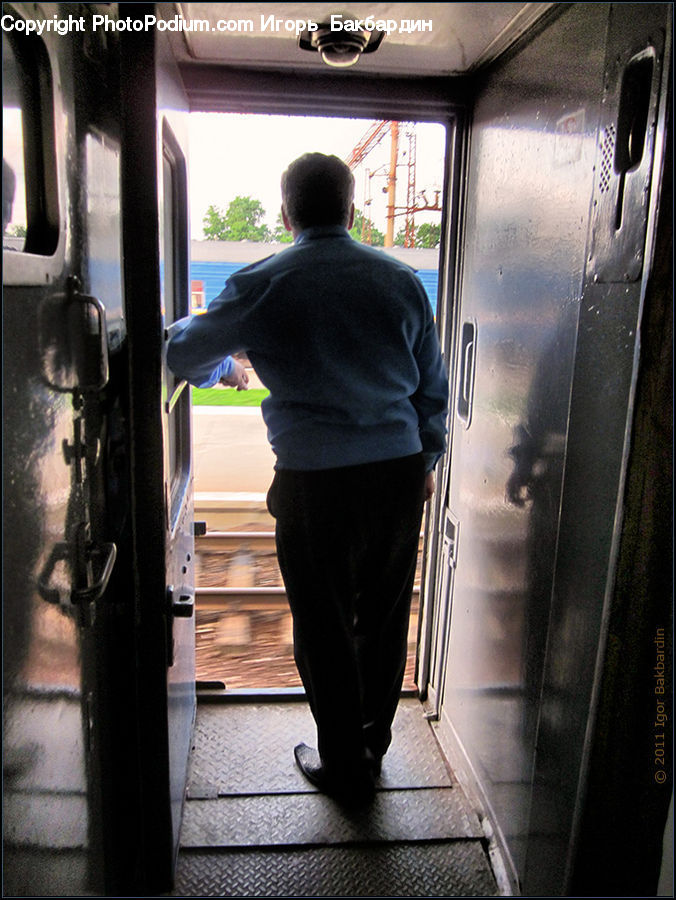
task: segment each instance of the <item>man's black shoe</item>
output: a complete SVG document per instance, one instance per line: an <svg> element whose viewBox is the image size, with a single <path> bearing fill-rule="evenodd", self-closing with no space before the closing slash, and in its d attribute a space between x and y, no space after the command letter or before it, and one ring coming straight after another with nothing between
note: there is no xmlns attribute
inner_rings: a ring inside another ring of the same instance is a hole
<svg viewBox="0 0 676 900"><path fill-rule="evenodd" d="M322 764L320 756L317 750L302 743L294 747L294 756L298 767L308 780L322 792L327 794L346 806L353 807L363 806L373 801L375 794L375 788L372 773L367 769L363 769L356 773L339 777L327 772Z"/></svg>
<svg viewBox="0 0 676 900"><path fill-rule="evenodd" d="M321 791L326 791L328 784L318 751L316 749L309 747L304 743L300 743L294 749L294 756L298 767L308 780Z"/></svg>

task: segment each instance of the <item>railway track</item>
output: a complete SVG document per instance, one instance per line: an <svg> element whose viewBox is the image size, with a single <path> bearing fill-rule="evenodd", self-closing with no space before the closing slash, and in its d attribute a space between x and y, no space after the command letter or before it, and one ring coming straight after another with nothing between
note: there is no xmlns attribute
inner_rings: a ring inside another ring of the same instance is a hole
<svg viewBox="0 0 676 900"><path fill-rule="evenodd" d="M253 550L260 551L275 551L275 536L274 531L211 531L196 539L196 546L199 551L223 552L236 550L245 544L250 545Z"/></svg>
<svg viewBox="0 0 676 900"><path fill-rule="evenodd" d="M207 587L196 588L196 597L199 607L203 609L237 611L245 612L250 611L276 610L282 608L286 608L286 593L284 587L268 586L243 588L233 587ZM419 596L419 586L415 585L413 591L413 601L417 600Z"/></svg>
<svg viewBox="0 0 676 900"><path fill-rule="evenodd" d="M210 558L212 571L208 579L203 576L196 592L197 605L202 609L237 611L243 612L253 611L276 610L286 606L286 594L276 564L275 532L266 531L252 532L213 532L199 537L196 542L196 550L202 559ZM256 583L261 560L266 568L264 578L277 583ZM205 580L215 581L219 573L221 577L219 586L203 584ZM415 585L413 598L415 603L419 596L419 585Z"/></svg>
<svg viewBox="0 0 676 900"><path fill-rule="evenodd" d="M236 550L243 545L249 545L253 551L276 551L275 536L274 531L211 531L195 539L198 551L223 552ZM420 535L420 545L422 546L422 535Z"/></svg>
<svg viewBox="0 0 676 900"><path fill-rule="evenodd" d="M196 654L197 680L206 683L224 683L228 689L283 689L299 687L301 683L293 659L291 615L277 562L274 531L214 531L196 538L197 581L196 596ZM419 601L419 589L416 585L413 594L408 656L404 687L415 689L414 677Z"/></svg>

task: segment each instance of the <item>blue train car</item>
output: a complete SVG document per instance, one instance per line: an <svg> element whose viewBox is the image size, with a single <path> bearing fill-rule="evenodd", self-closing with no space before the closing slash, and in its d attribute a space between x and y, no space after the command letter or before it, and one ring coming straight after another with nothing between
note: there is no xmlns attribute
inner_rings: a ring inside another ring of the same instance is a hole
<svg viewBox="0 0 676 900"><path fill-rule="evenodd" d="M191 248L190 276L191 280L192 312L204 311L211 300L220 293L226 280L242 267L284 249L286 244L265 244L246 241L242 242L200 241L192 240ZM396 247L383 251L406 263L415 269L422 281L436 317L437 311L438 268L438 251L430 249L410 249Z"/></svg>

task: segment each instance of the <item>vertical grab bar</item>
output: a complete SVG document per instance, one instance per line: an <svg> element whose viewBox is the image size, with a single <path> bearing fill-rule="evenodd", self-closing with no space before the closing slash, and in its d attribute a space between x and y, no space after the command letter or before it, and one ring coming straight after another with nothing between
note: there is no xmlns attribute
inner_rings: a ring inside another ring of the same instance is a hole
<svg viewBox="0 0 676 900"><path fill-rule="evenodd" d="M471 425L475 372L477 327L475 320L469 320L463 323L461 334L461 344L459 357L460 363L460 370L458 380L458 391L456 407L457 414L466 429Z"/></svg>

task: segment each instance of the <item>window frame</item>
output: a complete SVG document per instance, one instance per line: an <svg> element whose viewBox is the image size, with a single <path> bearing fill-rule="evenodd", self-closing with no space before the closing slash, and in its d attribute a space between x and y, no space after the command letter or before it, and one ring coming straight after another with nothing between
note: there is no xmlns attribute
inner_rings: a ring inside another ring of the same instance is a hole
<svg viewBox="0 0 676 900"><path fill-rule="evenodd" d="M26 195L27 235L23 250L3 249L3 285L47 285L63 274L65 255L67 224L64 217L66 208L65 188L66 182L63 146L65 140L64 129L68 127L60 75L57 37L63 43L64 37L45 32L44 36L22 34L18 39L12 31L3 35L10 41L18 66L26 72L29 87L28 104L22 105ZM16 8L6 6L5 13L17 19L24 18ZM28 189L29 176L35 181L32 190Z"/></svg>
<svg viewBox="0 0 676 900"><path fill-rule="evenodd" d="M161 295L166 325L189 315L191 306L189 268L187 163L180 146L167 120L163 118L161 129L161 157L160 168L162 172L161 229L163 272L161 282ZM168 369L166 373L168 398L165 408L166 416L165 481L167 496L167 509L170 529L173 534L178 526L191 480L192 466L191 421L191 394L189 386L182 387ZM167 258L167 249L171 250L171 259ZM166 209L168 199L172 210Z"/></svg>

